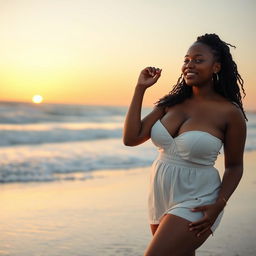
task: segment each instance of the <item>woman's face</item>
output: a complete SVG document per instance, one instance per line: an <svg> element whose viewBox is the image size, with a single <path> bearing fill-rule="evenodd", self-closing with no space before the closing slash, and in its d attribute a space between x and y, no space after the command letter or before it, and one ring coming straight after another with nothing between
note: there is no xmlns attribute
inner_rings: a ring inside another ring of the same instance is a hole
<svg viewBox="0 0 256 256"><path fill-rule="evenodd" d="M212 82L213 73L215 73L219 72L220 68L220 63L216 62L216 61L213 54L211 50L207 45L200 43L194 43L188 50L188 51L184 59L184 63L182 67L182 71L184 79L187 85L194 86L199 86L207 84Z"/></svg>

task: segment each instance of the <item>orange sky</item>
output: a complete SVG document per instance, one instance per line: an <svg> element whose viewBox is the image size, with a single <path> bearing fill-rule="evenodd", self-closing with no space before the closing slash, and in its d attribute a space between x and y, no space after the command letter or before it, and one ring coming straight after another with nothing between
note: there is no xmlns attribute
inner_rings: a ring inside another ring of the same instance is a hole
<svg viewBox="0 0 256 256"><path fill-rule="evenodd" d="M256 85L254 62L256 58L254 47L256 43L254 10L255 12L256 2L252 0L201 1L197 0L192 1L186 0L181 1L163 0L156 1L146 0L129 1L111 0L97 0L93 1L81 0L68 1L58 0L11 0L0 2L0 34L1 38L0 57L0 100L31 101L33 94L39 94L43 96L46 102L115 105L128 105L140 70L147 66L156 66L163 69L162 76L159 81L153 88L149 89L145 97L145 105L152 105L160 97L168 92L179 76L184 54L197 36L206 33L217 33L223 40L235 45L237 49L232 51L240 73L244 79L247 96L244 102L246 109L256 109Z"/></svg>

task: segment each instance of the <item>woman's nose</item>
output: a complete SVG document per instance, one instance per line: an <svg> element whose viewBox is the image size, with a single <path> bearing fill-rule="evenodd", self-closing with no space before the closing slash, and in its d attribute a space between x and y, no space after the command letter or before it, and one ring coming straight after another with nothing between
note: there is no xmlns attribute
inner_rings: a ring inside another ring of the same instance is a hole
<svg viewBox="0 0 256 256"><path fill-rule="evenodd" d="M186 63L186 67L193 67L194 66L194 62L195 61L191 60Z"/></svg>

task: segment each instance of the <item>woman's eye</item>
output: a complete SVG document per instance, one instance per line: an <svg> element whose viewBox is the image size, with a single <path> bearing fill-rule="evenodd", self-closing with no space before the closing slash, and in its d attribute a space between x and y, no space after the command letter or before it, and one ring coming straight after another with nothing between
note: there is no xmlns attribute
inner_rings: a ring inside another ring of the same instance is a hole
<svg viewBox="0 0 256 256"><path fill-rule="evenodd" d="M194 59L196 60L191 60L192 62L198 64L203 62L203 60L201 59ZM189 59L185 59L184 62L186 64L190 62L190 60Z"/></svg>

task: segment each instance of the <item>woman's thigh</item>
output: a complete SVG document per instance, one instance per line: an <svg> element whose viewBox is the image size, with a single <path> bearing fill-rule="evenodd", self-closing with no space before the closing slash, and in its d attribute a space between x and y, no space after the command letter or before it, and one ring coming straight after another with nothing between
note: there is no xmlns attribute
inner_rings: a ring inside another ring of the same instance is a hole
<svg viewBox="0 0 256 256"><path fill-rule="evenodd" d="M181 217L170 214L166 214L163 218L156 231L151 242L148 247L145 253L145 256L190 256L194 255L196 249L201 246L204 241L208 238L211 233L210 230L199 237L196 236L196 231L189 231L189 223L191 222Z"/></svg>

